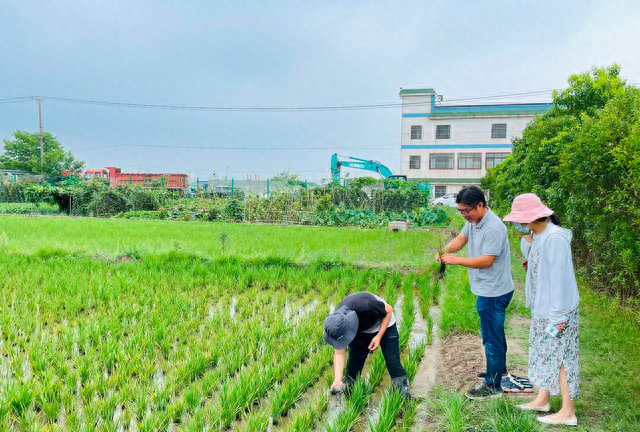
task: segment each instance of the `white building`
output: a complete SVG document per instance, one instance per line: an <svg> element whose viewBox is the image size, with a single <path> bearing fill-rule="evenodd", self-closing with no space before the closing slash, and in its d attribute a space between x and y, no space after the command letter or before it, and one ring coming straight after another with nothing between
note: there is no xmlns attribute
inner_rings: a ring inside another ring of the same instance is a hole
<svg viewBox="0 0 640 432"><path fill-rule="evenodd" d="M536 116L550 109L551 103L536 103L514 104L447 106L441 105L441 99L432 88L424 89L402 89L399 94L402 100L401 174L406 175L408 179L419 179L428 180L434 187L435 197L458 191L464 186L478 185L486 170L502 162L511 151L511 141L513 137L520 137L525 127Z"/></svg>

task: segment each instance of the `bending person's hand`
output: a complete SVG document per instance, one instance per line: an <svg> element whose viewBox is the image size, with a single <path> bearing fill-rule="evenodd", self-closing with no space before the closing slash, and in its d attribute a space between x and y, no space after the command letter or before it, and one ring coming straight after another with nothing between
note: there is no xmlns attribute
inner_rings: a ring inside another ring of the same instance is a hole
<svg viewBox="0 0 640 432"><path fill-rule="evenodd" d="M374 351L378 349L380 345L381 338L379 336L375 336L372 340L368 348L370 351Z"/></svg>

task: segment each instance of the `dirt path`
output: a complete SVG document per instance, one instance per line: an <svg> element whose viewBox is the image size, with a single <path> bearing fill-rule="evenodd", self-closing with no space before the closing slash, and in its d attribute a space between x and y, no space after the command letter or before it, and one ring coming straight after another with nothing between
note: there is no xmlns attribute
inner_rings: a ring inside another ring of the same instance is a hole
<svg viewBox="0 0 640 432"><path fill-rule="evenodd" d="M480 336L453 334L443 343L440 333L435 331L433 344L427 348L419 370L412 387L413 397L429 399L432 385L441 385L456 390L468 389L480 382L475 375L485 368L485 356ZM514 314L507 324L507 340L508 348L507 365L511 373L520 376L527 376L526 332L529 326L529 319L519 317ZM420 404L418 417L412 431L434 430L438 426L427 415L428 405L424 402ZM517 398L521 395L510 395ZM529 393L526 398L532 398ZM436 309L433 313L440 313Z"/></svg>

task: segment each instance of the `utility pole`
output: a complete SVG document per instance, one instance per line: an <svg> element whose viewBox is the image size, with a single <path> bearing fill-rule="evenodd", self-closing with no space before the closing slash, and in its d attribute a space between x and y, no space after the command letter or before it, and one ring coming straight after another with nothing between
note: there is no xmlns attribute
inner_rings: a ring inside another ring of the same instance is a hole
<svg viewBox="0 0 640 432"><path fill-rule="evenodd" d="M41 103L41 99L39 98L37 99L38 103L39 122L40 142L40 153L41 171L43 175L44 173L44 146L43 127L42 122Z"/></svg>

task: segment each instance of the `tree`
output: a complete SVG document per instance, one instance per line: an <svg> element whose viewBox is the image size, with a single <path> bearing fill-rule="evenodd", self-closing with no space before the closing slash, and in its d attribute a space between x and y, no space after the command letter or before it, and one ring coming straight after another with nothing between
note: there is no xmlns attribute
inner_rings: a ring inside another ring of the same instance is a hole
<svg viewBox="0 0 640 432"><path fill-rule="evenodd" d="M75 158L70 151L65 152L64 149L55 136L48 132L44 132L44 161L41 161L40 144L40 136L38 132L31 133L18 130L12 134L13 140L3 139L4 149L4 153L0 158L0 168L22 170L54 176L60 176L65 170L74 173L81 171L85 165L84 161Z"/></svg>
<svg viewBox="0 0 640 432"><path fill-rule="evenodd" d="M570 77L568 89L555 93L551 109L528 124L522 137L513 141L513 152L503 163L489 170L481 182L481 187L490 190L491 208L499 214L507 213L515 196L527 192L535 193L560 216L562 223L573 230L572 248L574 255L584 267L594 283L622 296L640 296L640 157L640 90L627 85L619 77L620 67L615 65L607 68L594 68L588 72Z"/></svg>
<svg viewBox="0 0 640 432"><path fill-rule="evenodd" d="M299 180L299 175L291 172L286 168L283 172L276 175L272 178L272 181L285 182L290 185L296 185L303 184L305 183Z"/></svg>

